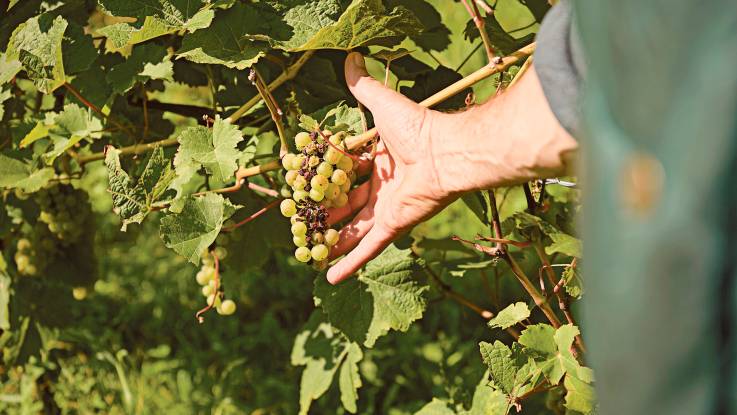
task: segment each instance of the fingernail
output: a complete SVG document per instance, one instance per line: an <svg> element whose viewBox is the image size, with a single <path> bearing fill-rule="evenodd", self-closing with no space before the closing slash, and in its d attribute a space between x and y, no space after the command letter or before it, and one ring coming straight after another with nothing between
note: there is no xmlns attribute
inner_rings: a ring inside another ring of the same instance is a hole
<svg viewBox="0 0 737 415"><path fill-rule="evenodd" d="M366 69L364 57L359 53L358 52L354 52L352 57L354 64L361 68Z"/></svg>

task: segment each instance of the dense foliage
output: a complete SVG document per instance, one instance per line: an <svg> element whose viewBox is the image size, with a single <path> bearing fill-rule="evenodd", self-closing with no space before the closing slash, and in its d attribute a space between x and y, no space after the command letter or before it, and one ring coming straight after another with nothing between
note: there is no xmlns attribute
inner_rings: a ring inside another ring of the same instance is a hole
<svg viewBox="0 0 737 415"><path fill-rule="evenodd" d="M453 93L436 95L432 105L441 110L458 110L502 92L525 67L536 28L550 5L544 0L467 1L417 0L142 0L67 0L0 0L0 309L0 413L356 413L417 414L595 413L592 371L584 366L586 350L570 306L585 293L576 267L582 253L572 219L578 208L578 190L560 181L542 181L468 195L388 248L353 278L336 286L329 285L319 270L336 235L325 227L325 207L344 204L351 186L362 182L351 159L372 148L371 120L346 89L342 68L345 51L357 50L369 56L370 71L418 102L453 84ZM487 80L468 88L462 78L482 66Z"/></svg>

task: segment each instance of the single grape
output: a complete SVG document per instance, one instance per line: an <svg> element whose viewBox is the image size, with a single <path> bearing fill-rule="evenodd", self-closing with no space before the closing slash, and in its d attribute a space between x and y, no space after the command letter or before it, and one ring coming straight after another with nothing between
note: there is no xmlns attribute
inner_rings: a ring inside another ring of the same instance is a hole
<svg viewBox="0 0 737 415"><path fill-rule="evenodd" d="M330 143L331 143L336 146L340 146L343 142L344 136L345 138L345 133L339 133L334 135L329 138Z"/></svg>
<svg viewBox="0 0 737 415"><path fill-rule="evenodd" d="M320 232L313 232L311 236L311 243L314 244L320 244L324 242L324 235Z"/></svg>
<svg viewBox="0 0 737 415"><path fill-rule="evenodd" d="M24 273L23 271L29 266L30 262L30 258L28 255L20 254L16 254L15 256L15 260L18 270Z"/></svg>
<svg viewBox="0 0 737 415"><path fill-rule="evenodd" d="M298 175L298 171L296 170L289 170L285 175L285 180L286 182L289 186L293 186L295 180Z"/></svg>
<svg viewBox="0 0 737 415"><path fill-rule="evenodd" d="M17 241L16 247L17 246L17 251L27 251L31 249L31 242L26 238L22 238Z"/></svg>
<svg viewBox="0 0 737 415"><path fill-rule="evenodd" d="M213 278L206 284L212 288L213 292L217 289L215 288L219 288L218 285L218 281L217 281ZM213 275L214 277L214 274Z"/></svg>
<svg viewBox="0 0 737 415"><path fill-rule="evenodd" d="M329 251L328 247L326 245L322 244L318 244L314 246L313 246L311 250L311 254L313 259L316 261L320 261L324 260L328 257Z"/></svg>
<svg viewBox="0 0 737 415"><path fill-rule="evenodd" d="M325 191L329 184L328 177L327 177L323 175L320 174L316 175L311 179L310 184L313 189L317 189L323 192Z"/></svg>
<svg viewBox="0 0 737 415"><path fill-rule="evenodd" d="M343 185L340 186L341 192L346 193L347 193L350 191L351 187L351 183L350 181L346 181Z"/></svg>
<svg viewBox="0 0 737 415"><path fill-rule="evenodd" d="M321 162L319 157L315 156L310 156L309 160L308 161L308 166L311 168L317 167Z"/></svg>
<svg viewBox="0 0 737 415"><path fill-rule="evenodd" d="M295 179L293 185L292 183L292 188L296 191L303 190L307 184L307 181L304 176L298 175Z"/></svg>
<svg viewBox="0 0 737 415"><path fill-rule="evenodd" d="M309 262L311 258L311 253L310 249L305 246L301 247L300 247L295 250L295 258L299 261L305 263Z"/></svg>
<svg viewBox="0 0 737 415"><path fill-rule="evenodd" d="M299 247L303 247L307 246L306 236L305 235L301 235L299 236L293 236L293 242L295 246Z"/></svg>
<svg viewBox="0 0 737 415"><path fill-rule="evenodd" d="M280 210L283 216L287 217L291 217L295 215L297 211L296 203L294 200L290 199L284 199L280 204Z"/></svg>
<svg viewBox="0 0 737 415"><path fill-rule="evenodd" d="M214 307L219 307L221 304L221 300L220 296L215 293L213 293L207 297L207 304Z"/></svg>
<svg viewBox="0 0 737 415"><path fill-rule="evenodd" d="M36 266L33 264L29 264L25 269L25 274L30 276L34 276L36 275L38 271Z"/></svg>
<svg viewBox="0 0 737 415"><path fill-rule="evenodd" d="M319 202L323 200L325 195L324 196L324 192L316 187L314 187L310 190L309 195L309 197L316 202Z"/></svg>
<svg viewBox="0 0 737 415"><path fill-rule="evenodd" d="M86 287L74 287L72 290L72 295L75 300L80 301L85 299L88 293Z"/></svg>
<svg viewBox="0 0 737 415"><path fill-rule="evenodd" d="M297 149L301 150L309 144L312 143L312 140L309 133L305 132L300 132L296 134L295 138L295 142Z"/></svg>
<svg viewBox="0 0 737 415"><path fill-rule="evenodd" d="M323 161L323 162L319 164L316 170L318 174L326 177L330 177L333 171L333 166L329 163L325 161Z"/></svg>
<svg viewBox="0 0 737 415"><path fill-rule="evenodd" d="M213 265L214 267L214 258L208 254L208 255L202 257L201 261L203 265L212 267Z"/></svg>
<svg viewBox="0 0 737 415"><path fill-rule="evenodd" d="M335 207L339 208L345 206L348 202L348 197L346 193L340 193L334 200L333 202Z"/></svg>
<svg viewBox="0 0 737 415"><path fill-rule="evenodd" d="M292 192L289 186L287 185L283 185L280 189L280 195L285 198L291 198L292 194Z"/></svg>
<svg viewBox="0 0 737 415"><path fill-rule="evenodd" d="M324 193L325 193L325 198L329 201L331 201L337 197L337 196L340 192L340 187L334 183L329 183L329 184Z"/></svg>
<svg viewBox="0 0 737 415"><path fill-rule="evenodd" d="M294 236L303 236L305 235L307 231L307 227L305 223L303 222L295 222L291 227L291 231Z"/></svg>
<svg viewBox="0 0 737 415"><path fill-rule="evenodd" d="M214 289L210 285L206 285L201 288L202 295L205 297L209 297L212 294L214 293Z"/></svg>
<svg viewBox="0 0 737 415"><path fill-rule="evenodd" d="M301 202L307 199L310 195L310 193L304 190L296 190L293 195L294 200L298 202Z"/></svg>
<svg viewBox="0 0 737 415"><path fill-rule="evenodd" d="M342 157L342 155L339 151L334 148L331 147L326 151L324 155L324 159L329 163L334 165L338 164Z"/></svg>
<svg viewBox="0 0 737 415"><path fill-rule="evenodd" d="M331 181L337 185L341 185L347 181L348 177L345 171L341 169L336 169L333 173L331 177Z"/></svg>
<svg viewBox="0 0 737 415"><path fill-rule="evenodd" d="M349 157L342 157L337 164L337 167L342 170L347 171L352 170L353 166L353 160Z"/></svg>
<svg viewBox="0 0 737 415"><path fill-rule="evenodd" d="M222 301L222 302L218 308L217 306L217 312L221 315L232 315L236 310L236 306L235 302L229 299Z"/></svg>
<svg viewBox="0 0 737 415"><path fill-rule="evenodd" d="M292 166L291 166L293 170L298 170L302 168L303 164L306 159L306 155L300 154L294 158Z"/></svg>
<svg viewBox="0 0 737 415"><path fill-rule="evenodd" d="M202 267L196 275L196 280L199 285L206 285L213 279L214 275L214 269L208 266L206 267Z"/></svg>
<svg viewBox="0 0 737 415"><path fill-rule="evenodd" d="M295 215L290 218L290 223L293 224L297 222L299 222L303 220L303 218L298 215Z"/></svg>
<svg viewBox="0 0 737 415"><path fill-rule="evenodd" d="M329 246L334 246L339 240L339 232L334 229L328 229L324 234L325 243Z"/></svg>
<svg viewBox="0 0 737 415"><path fill-rule="evenodd" d="M227 257L228 253L227 249L221 246L217 246L214 250L215 257L216 255L219 260L225 259Z"/></svg>

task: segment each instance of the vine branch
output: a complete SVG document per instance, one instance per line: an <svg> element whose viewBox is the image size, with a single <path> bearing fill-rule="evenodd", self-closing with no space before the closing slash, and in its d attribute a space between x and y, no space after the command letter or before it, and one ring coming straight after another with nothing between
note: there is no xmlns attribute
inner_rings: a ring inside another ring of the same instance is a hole
<svg viewBox="0 0 737 415"><path fill-rule="evenodd" d="M256 88L259 95L266 105L273 121L275 123L280 140L280 146L279 157L282 158L288 151L288 147L282 121L283 113L272 94L269 87L265 83L258 71L253 67L249 75L249 79Z"/></svg>

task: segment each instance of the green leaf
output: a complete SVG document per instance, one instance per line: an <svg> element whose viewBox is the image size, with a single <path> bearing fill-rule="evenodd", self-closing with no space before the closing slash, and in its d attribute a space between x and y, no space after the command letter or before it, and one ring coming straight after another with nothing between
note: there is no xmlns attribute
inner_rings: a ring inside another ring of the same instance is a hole
<svg viewBox="0 0 737 415"><path fill-rule="evenodd" d="M553 241L553 243L545 248L545 252L549 255L556 253L561 253L568 256L581 258L582 254L582 244L581 240L570 235L561 232L557 233L552 233L548 235Z"/></svg>
<svg viewBox="0 0 737 415"><path fill-rule="evenodd" d="M593 386L590 385L572 376L566 376L564 382L564 386L567 391L565 398L565 407L571 410L580 412L584 414L589 414L594 412L595 404L595 395Z"/></svg>
<svg viewBox="0 0 737 415"><path fill-rule="evenodd" d="M41 92L49 94L66 82L66 78L62 55L62 48L63 36L68 24L66 20L60 16L55 17L50 14L42 14L28 20L17 27L14 31L9 41L6 59L19 60L23 69Z"/></svg>
<svg viewBox="0 0 737 415"><path fill-rule="evenodd" d="M522 230L530 228L538 228L544 233L549 235L555 233L561 233L554 226L543 219L527 212L517 212L505 220L503 225L505 229L511 227Z"/></svg>
<svg viewBox="0 0 737 415"><path fill-rule="evenodd" d="M161 219L160 234L166 245L195 265L199 263L201 254L214 242L221 229L223 224L238 208L218 194L209 193L199 197L189 197L185 199L181 212L177 214L169 214Z"/></svg>
<svg viewBox="0 0 737 415"><path fill-rule="evenodd" d="M583 296L584 291L583 282L581 277L576 270L576 268L568 266L570 267L566 267L562 275L565 281L564 287L568 295L570 295L572 298L579 299Z"/></svg>
<svg viewBox="0 0 737 415"><path fill-rule="evenodd" d="M126 230L128 224L139 223L153 210L155 202L159 201L173 178L173 174L169 160L164 157L163 149L159 148L153 151L143 172L137 180L133 179L122 169L119 157L120 151L111 147L107 147L106 152L105 164L108 170L109 180L109 190L112 195L114 210L122 219L122 231Z"/></svg>
<svg viewBox="0 0 737 415"><path fill-rule="evenodd" d="M497 53L503 56L509 54L530 43L534 40L534 34L529 34L518 39L507 33L496 18L496 14L487 14L484 18L484 27L489 36L492 46ZM469 20L464 31L465 37L472 41L480 37L479 31L471 19Z"/></svg>
<svg viewBox="0 0 737 415"><path fill-rule="evenodd" d="M12 189L17 188L29 193L35 192L45 186L54 175L54 170L51 168L36 169L32 164L0 154L0 187Z"/></svg>
<svg viewBox="0 0 737 415"><path fill-rule="evenodd" d="M53 126L47 131L50 137L53 145L50 151L43 155L44 160L47 164L51 164L55 159L83 139L96 139L101 137L102 124L100 120L94 117L91 110L87 108L83 108L76 104L71 103L66 105L61 113L54 118ZM41 134L43 134L43 127L36 126L24 139L22 143L26 145L35 140Z"/></svg>
<svg viewBox="0 0 737 415"><path fill-rule="evenodd" d="M206 1L200 0L189 1L181 0L143 0L135 2L131 2L124 0L100 0L100 3L107 12L115 16L135 17L142 25L138 26L127 23L118 23L101 28L98 32L110 40L114 48L121 48L125 46L137 44L167 34L184 30L191 32L208 27L213 19L214 13Z"/></svg>
<svg viewBox="0 0 737 415"><path fill-rule="evenodd" d="M454 415L457 413L449 408L446 402L437 398L433 398L433 400L424 406L418 411L413 415Z"/></svg>
<svg viewBox="0 0 737 415"><path fill-rule="evenodd" d="M414 52L413 50L411 51L404 48L399 48L395 50L387 49L383 49L372 54L370 56L375 59L383 60L387 62L391 62L391 61L408 55Z"/></svg>
<svg viewBox="0 0 737 415"><path fill-rule="evenodd" d="M479 344L482 359L489 369L490 374L495 386L509 396L514 397L524 393L526 384L530 378L530 368L525 360L515 347L514 351L499 341L497 341L493 344L481 341Z"/></svg>
<svg viewBox="0 0 737 415"><path fill-rule="evenodd" d="M0 251L0 330L10 330L10 312L9 308L10 298L10 291L11 279L7 274L5 268L5 262Z"/></svg>
<svg viewBox="0 0 737 415"><path fill-rule="evenodd" d="M5 111L4 102L6 101L12 97L13 96L10 90L4 90L0 89L0 121L4 116Z"/></svg>
<svg viewBox="0 0 737 415"><path fill-rule="evenodd" d="M372 347L377 339L392 330L406 331L412 322L422 317L426 304L423 293L428 289L427 285L421 284L415 279L421 265L411 254L411 250L399 250L391 244L381 255L367 264L366 268L358 278L346 281L336 286L331 286L322 278L316 279L314 295L320 300L323 309L332 325L342 331L350 340L362 343L367 347Z"/></svg>
<svg viewBox="0 0 737 415"><path fill-rule="evenodd" d="M472 405L469 411L464 412L464 415L506 415L510 406L507 399L503 393L487 385L485 374L475 389L472 401Z"/></svg>
<svg viewBox="0 0 737 415"><path fill-rule="evenodd" d="M527 305L523 302L517 302L519 303L511 304L497 314L498 315L489 321L488 325L493 328L497 327L503 329L513 326L530 317L530 311Z"/></svg>
<svg viewBox="0 0 737 415"><path fill-rule="evenodd" d="M564 325L555 330L552 326L545 324L537 324L527 328L520 336L519 343L526 347L526 350L534 360L545 376L552 385L556 385L560 382L564 375L569 374L590 383L594 379L591 370L581 366L572 354L571 349L575 336L579 334L578 328L570 324Z"/></svg>
<svg viewBox="0 0 737 415"><path fill-rule="evenodd" d="M344 407L348 412L353 413L357 412L358 389L362 386L361 377L360 379L358 364L363 358L363 354L359 346L355 343L351 343L347 348L346 356L341 366L339 377L339 386L341 394L341 401Z"/></svg>
<svg viewBox="0 0 737 415"><path fill-rule="evenodd" d="M107 80L112 87L114 92L119 93L124 93L134 86L135 82L144 82L150 79L155 79L172 80L173 74L173 65L170 60L165 49L161 46L154 44L146 44L135 47L133 51L126 61L112 67L107 75Z"/></svg>
<svg viewBox="0 0 737 415"><path fill-rule="evenodd" d="M12 57L7 53L2 53L0 56L0 85L4 84L11 80L22 68L21 62L16 59Z"/></svg>
<svg viewBox="0 0 737 415"><path fill-rule="evenodd" d="M65 33L62 45L64 69L67 74L75 74L87 70L98 56L98 52L94 45L92 37L84 33L84 29L78 25L70 23Z"/></svg>
<svg viewBox="0 0 737 415"><path fill-rule="evenodd" d="M237 126L229 123L217 116L211 129L203 126L191 127L183 131L178 138L180 146L175 157L175 166L177 174L177 180L175 184L180 190L182 185L189 181L196 171L202 166L219 181L225 182L232 178L238 166L238 160L241 155L237 148L237 144L243 140L243 136Z"/></svg>

